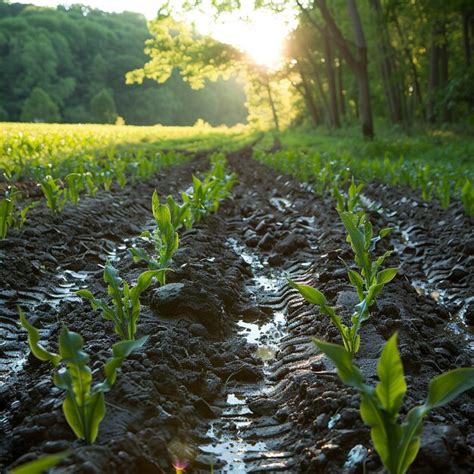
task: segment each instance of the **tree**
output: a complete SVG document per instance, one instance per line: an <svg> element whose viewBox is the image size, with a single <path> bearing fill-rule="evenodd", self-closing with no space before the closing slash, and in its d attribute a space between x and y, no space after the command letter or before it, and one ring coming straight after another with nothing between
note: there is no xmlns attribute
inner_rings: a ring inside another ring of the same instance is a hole
<svg viewBox="0 0 474 474"><path fill-rule="evenodd" d="M60 122L60 117L59 110L57 106L47 93L39 87L35 87L32 91L30 95L26 100L23 105L21 116L21 120L27 122Z"/></svg>
<svg viewBox="0 0 474 474"><path fill-rule="evenodd" d="M90 103L90 108L93 120L97 123L115 123L118 116L116 109L115 103L113 97L109 91L105 89L103 89L93 96Z"/></svg>

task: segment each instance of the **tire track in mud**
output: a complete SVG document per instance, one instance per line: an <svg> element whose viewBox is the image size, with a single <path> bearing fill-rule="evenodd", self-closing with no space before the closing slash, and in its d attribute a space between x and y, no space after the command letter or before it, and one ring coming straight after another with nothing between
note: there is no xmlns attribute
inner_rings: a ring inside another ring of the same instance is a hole
<svg viewBox="0 0 474 474"><path fill-rule="evenodd" d="M396 188L388 192L386 186L380 185L369 190L370 195L378 201L368 203L376 207L389 225L395 228L395 234L391 237L402 265L402 272L419 294L430 297L448 312L445 316L449 321L448 326L450 330L464 338L470 351L474 356L474 273L473 269L474 251L474 226L473 219L465 215L460 205L452 205L446 210L441 209L437 201L425 203L410 190L401 191Z"/></svg>
<svg viewBox="0 0 474 474"><path fill-rule="evenodd" d="M127 253L130 243L143 231L142 227L151 215L150 204L152 191L156 188L162 195L183 189L191 182L191 176L194 171L207 166L205 159L199 159L186 164L169 168L159 173L148 182L127 185L123 190L82 197L77 206L68 205L59 217L54 216L45 208L31 213L23 231L14 232L5 240L0 242L0 258L2 262L0 297L0 330L2 337L0 344L0 379L8 379L22 368L28 356L28 347L26 334L19 324L17 306L21 306L28 315L34 314L32 321L40 320L40 335L46 341L56 329L59 322L56 312L61 304L83 301L74 294L79 289L87 287L91 279L101 277L106 260L116 262ZM9 418L3 415L0 419L0 429L7 435L9 431ZM30 279L24 282L29 273ZM4 390L9 388L5 383Z"/></svg>
<svg viewBox="0 0 474 474"><path fill-rule="evenodd" d="M319 354L310 341L311 335L337 342L337 332L318 312L284 284L287 276L322 289L342 316L348 318L357 299L338 257L351 261L352 255L345 241L345 233L336 213L331 199L316 197L304 187L262 166L252 173L242 169L242 162L235 165L249 196L256 201L250 206L253 211L242 209L244 224L239 226L238 245L230 245L252 265L254 278L246 283L247 288L257 288L257 302L271 314L238 321L238 336L258 345L252 350L266 349L269 339L272 353L264 367L264 380L256 385L230 383L218 406L222 417L208 431L211 441L200 448L218 459L219 472L358 472L363 467L370 472L379 468L380 463L371 446L369 432L360 420L357 395L341 385L331 364ZM388 206L389 214L370 212L376 230L396 223L400 230L392 235L390 244L396 251L386 265L402 265L401 274L379 299L371 319L364 328L359 363L365 375L375 383L375 368L381 346L395 330L400 332L400 347L409 385L407 400L411 404L425 397L427 381L444 370L472 364L468 346L461 342L466 335L464 326L455 334L445 332L452 324L443 303L417 291L410 273L431 276L429 270L437 259L442 259L446 237L432 236L428 227L416 253L417 260L405 259L405 248L414 244L403 240L401 231L415 224L420 215L415 213L408 221L402 210L407 198L397 207ZM472 455L466 449L472 436L472 402L466 394L460 401L428 417L419 457L412 468L413 472L435 472L440 462L447 472L469 472L474 463ZM473 230L457 210L454 217L440 212L446 218L462 224L454 227L460 241L468 242ZM302 249L297 246L281 258L279 243L288 238L288 229L291 236L303 236ZM469 293L469 279L461 285L446 285L458 301ZM386 188L383 193L387 199L397 195ZM262 275L267 281L267 288L260 283ZM270 338L265 335L266 330L274 331ZM263 223L270 220L269 231Z"/></svg>
<svg viewBox="0 0 474 474"><path fill-rule="evenodd" d="M27 408L19 414L12 410L16 422L9 462L33 452L43 453L71 443L74 453L61 472L169 473L173 459L170 446L176 438L202 449L194 466L198 472L209 472L209 454L215 459L215 472L360 472L364 465L369 473L381 467L371 447L369 433L358 414L358 396L339 382L333 370L310 343L310 336L338 342L337 332L319 312L285 284L288 276L321 289L343 317L349 318L355 296L339 259L352 260L332 199L316 197L298 183L252 161L248 153L237 153L229 159L241 182L218 212L183 234L168 285L146 293L139 330L151 335L145 351L124 364L124 374L109 395L107 411L96 446L88 447L74 440L61 415L58 394L49 388L51 379L34 380L39 375L45 377L49 370L29 363L22 380L29 382L27 396L16 402ZM446 323L435 300L417 293L403 275L392 282L375 306L373 317L364 328L359 361L366 376L372 380L381 345L397 329L400 334L400 347L410 387L408 403L423 399L428 379L442 370L469 363L460 341L446 337ZM428 433L413 472L471 472L474 462L468 447L472 438L472 404L467 397L428 418ZM104 322L74 301L62 304L63 317L75 330L84 331L90 348L98 353L98 363L105 358L111 337ZM112 241L109 251L122 242L106 235L111 230L126 238L137 233L118 230L136 223L134 211L118 223L112 221L100 235ZM97 270L91 277L94 292L104 290L96 264L104 262L96 257L82 260L68 270L76 272ZM77 250L97 246L85 227L71 243L71 264ZM128 279L136 277L140 269L130 258L119 259L118 267ZM56 314L50 309L36 311L52 332L57 331ZM151 190L141 185L135 189L145 197L137 199L147 220ZM384 217L374 215L376 228L386 223ZM44 396L40 404L28 410L39 393ZM386 265L399 264L397 254ZM44 266L51 276L55 264ZM169 184L177 192L183 185ZM45 251L41 261L48 262Z"/></svg>

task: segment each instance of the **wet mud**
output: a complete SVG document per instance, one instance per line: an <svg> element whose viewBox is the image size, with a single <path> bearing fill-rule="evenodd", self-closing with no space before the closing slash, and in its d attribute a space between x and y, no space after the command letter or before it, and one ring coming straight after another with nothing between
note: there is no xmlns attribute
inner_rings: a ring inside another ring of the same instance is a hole
<svg viewBox="0 0 474 474"><path fill-rule="evenodd" d="M188 187L192 173L208 166L204 156L177 168L168 169L148 183L82 200L78 208L69 208L56 219L47 210L35 209L27 226L0 244L0 323L3 335L0 349L1 467L11 467L41 455L71 448L73 453L52 472L105 473L172 473L175 460L190 457L189 472L243 472L277 472L346 473L380 472L381 465L371 446L370 433L359 417L357 394L340 383L331 364L311 345L310 336L337 342L339 336L328 320L287 286L287 277L318 287L343 316L349 318L356 298L340 258L350 262L352 255L331 199L314 196L305 186L251 160L249 152L232 155L228 160L241 181L217 212L183 234L165 287L152 286L144 295L138 335L150 335L145 348L125 362L116 384L106 396L107 413L93 447L75 439L61 414L62 393L52 385L52 368L29 356L25 333L19 328L15 305L21 304L51 349L55 347L62 323L83 335L96 381L113 342L117 340L109 323L73 294L76 289L86 287L100 295L106 290L101 271L107 258L132 282L145 267L133 262L127 250L143 229L151 224L150 198L155 187L161 195L177 194ZM402 412L424 399L430 378L450 368L472 365L472 259L473 223L455 203L445 212L432 203L426 206L405 190L369 185L365 190L375 230L392 224L396 229L383 245L396 248L386 265L402 267L399 275L384 290L363 329L359 363L367 379L375 381L375 369L382 345L396 330L409 388ZM427 416L420 453L411 472L469 473L473 471L474 405L469 393Z"/></svg>

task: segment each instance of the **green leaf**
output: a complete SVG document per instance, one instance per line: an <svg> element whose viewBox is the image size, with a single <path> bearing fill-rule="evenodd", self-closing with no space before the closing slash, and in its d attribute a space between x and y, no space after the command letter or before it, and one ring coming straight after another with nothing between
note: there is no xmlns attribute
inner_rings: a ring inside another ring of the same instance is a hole
<svg viewBox="0 0 474 474"><path fill-rule="evenodd" d="M357 367L353 365L352 358L349 352L342 346L335 344L329 343L313 338L313 342L327 357L333 361L337 368L339 376L343 382L358 389L362 390L364 386L362 375Z"/></svg>
<svg viewBox="0 0 474 474"><path fill-rule="evenodd" d="M41 474L57 465L60 461L68 457L72 452L68 450L61 452L45 456L33 461L24 464L13 469L8 472L11 474Z"/></svg>
<svg viewBox="0 0 474 474"><path fill-rule="evenodd" d="M130 354L143 347L147 340L149 336L145 336L137 340L122 341L115 343L112 347L113 357L119 357L124 358L129 356Z"/></svg>
<svg viewBox="0 0 474 474"><path fill-rule="evenodd" d="M95 298L91 291L90 291L86 289L84 289L76 291L76 295L85 298L89 300L94 300Z"/></svg>
<svg viewBox="0 0 474 474"><path fill-rule="evenodd" d="M359 299L359 300L363 300L365 296L363 291L364 281L362 277L358 272L354 271L355 270L348 269L347 271L350 282L355 286Z"/></svg>
<svg viewBox="0 0 474 474"><path fill-rule="evenodd" d="M54 367L58 366L61 361L62 357L60 355L50 352L43 348L39 343L40 336L39 335L39 331L27 321L23 311L20 307L18 309L20 316L20 320L21 324L28 332L28 340L31 351L35 357L42 361L48 361L52 363Z"/></svg>
<svg viewBox="0 0 474 474"><path fill-rule="evenodd" d="M88 401L86 408L86 416L88 427L86 435L86 442L91 445L96 440L99 430L99 426L102 420L104 419L106 411L104 395L102 391L97 391L99 392L94 393Z"/></svg>
<svg viewBox="0 0 474 474"><path fill-rule="evenodd" d="M387 236L392 232L393 228L384 228L380 230L379 235L379 236L381 239Z"/></svg>
<svg viewBox="0 0 474 474"><path fill-rule="evenodd" d="M445 405L464 392L474 387L474 367L468 368L460 368L449 371L438 376L431 380L428 391L428 397L426 405L431 409Z"/></svg>
<svg viewBox="0 0 474 474"><path fill-rule="evenodd" d="M323 293L316 289L308 285L304 285L298 284L291 280L288 280L289 285L298 290L305 300L313 304L320 305L318 306L326 305L327 301Z"/></svg>
<svg viewBox="0 0 474 474"><path fill-rule="evenodd" d="M79 334L68 330L67 326L63 326L59 338L59 347L61 356L64 362L81 366L86 365L90 357L84 352L82 350L84 344L82 336Z"/></svg>
<svg viewBox="0 0 474 474"><path fill-rule="evenodd" d="M81 439L85 439L86 435L85 432L85 428L82 415L80 409L75 400L73 393L67 391L65 399L62 406L65 417L68 424L73 431L77 438Z"/></svg>
<svg viewBox="0 0 474 474"><path fill-rule="evenodd" d="M390 454L387 430L382 413L379 407L377 406L375 397L369 393L362 393L361 398L360 411L362 420L371 428L371 438L375 449L381 459L384 466L388 468Z"/></svg>
<svg viewBox="0 0 474 474"><path fill-rule="evenodd" d="M124 359L130 355L133 352L139 349L146 343L148 336L144 336L138 340L122 341L116 343L112 346L113 356L107 362L105 366L104 370L109 388L115 383L116 379L116 372L118 368L122 365Z"/></svg>
<svg viewBox="0 0 474 474"><path fill-rule="evenodd" d="M422 431L422 421L428 410L424 405L423 405L412 408L408 413L405 421L401 426L401 437L394 461L395 465L393 471L396 474L404 474L415 459L419 450L420 444L420 438Z"/></svg>
<svg viewBox="0 0 474 474"><path fill-rule="evenodd" d="M396 275L398 271L398 268L388 268L381 271L377 274L377 283L382 284L386 284L395 278Z"/></svg>
<svg viewBox="0 0 474 474"><path fill-rule="evenodd" d="M365 242L365 234L360 231L357 226L357 216L348 212L339 213L341 220L349 235L352 248L361 267L366 278L370 277L371 269ZM365 231L370 231L366 227Z"/></svg>
<svg viewBox="0 0 474 474"><path fill-rule="evenodd" d="M375 390L375 392L383 408L392 416L396 416L401 406L407 387L404 377L403 366L397 346L397 333L395 333L388 341L385 345L377 366L377 371L380 381Z"/></svg>

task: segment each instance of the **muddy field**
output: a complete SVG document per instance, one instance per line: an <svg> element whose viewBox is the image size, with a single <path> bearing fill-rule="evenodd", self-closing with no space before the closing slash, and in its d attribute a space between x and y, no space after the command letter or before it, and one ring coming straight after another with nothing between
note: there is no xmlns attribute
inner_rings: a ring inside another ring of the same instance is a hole
<svg viewBox="0 0 474 474"><path fill-rule="evenodd" d="M311 345L310 335L336 342L339 335L324 316L287 285L288 277L320 288L343 315L349 317L356 298L340 258L349 261L353 258L331 198L316 197L307 187L254 162L246 151L228 158L240 181L218 212L182 234L167 286L152 287L144 295L138 335L151 335L143 351L127 360L114 388L106 396L107 412L94 447L76 441L61 412L62 393L52 385L50 366L29 356L26 334L18 324L16 306L20 304L51 347L55 345L62 322L83 335L97 376L115 338L109 323L73 293L86 286L96 294L106 290L101 271L108 258L130 282L146 267L133 262L127 249L152 221L150 202L152 192L178 195L190 185L192 173L209 167L205 156L157 176L149 183L130 186L121 191L82 199L78 207L69 207L56 219L45 209L35 209L23 232L14 231L0 246L0 325L3 336L0 346L0 403L1 415L0 466L5 468L72 447L72 455L52 472L103 473L170 473L176 457L192 457L191 472L236 472L277 472L346 473L381 472L381 466L371 446L369 431L360 420L357 394L340 383L333 366ZM465 217L460 206L452 205L447 212L418 200L410 190L368 185L363 192L375 230L389 225L396 228L384 245L396 249L388 264L402 267L397 277L386 287L363 330L359 362L366 376L375 378L375 366L382 345L396 330L409 388L403 411L425 398L429 378L451 368L472 365L474 310L472 259L474 254L474 228L472 219ZM444 408L432 412L426 420L420 453L410 473L470 473L474 471L474 403L468 392Z"/></svg>

